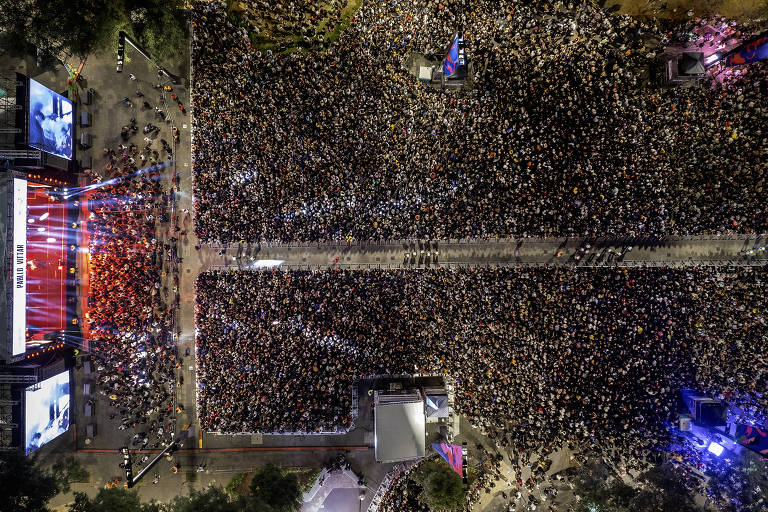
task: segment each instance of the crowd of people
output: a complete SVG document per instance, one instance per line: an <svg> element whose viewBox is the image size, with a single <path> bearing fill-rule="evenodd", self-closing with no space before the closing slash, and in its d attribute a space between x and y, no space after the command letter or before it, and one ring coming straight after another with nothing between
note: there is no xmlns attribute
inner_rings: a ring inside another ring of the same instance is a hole
<svg viewBox="0 0 768 512"><path fill-rule="evenodd" d="M593 3L492 1L391 0L364 3L337 43L320 44L317 8L300 1L274 9L268 17L246 28L234 25L222 1L200 2L192 8L195 232L202 242L424 239L551 236L653 236L766 232L766 149L762 130L768 118L768 67L763 62L737 68L714 67L695 87L661 86L664 47L693 43L693 49L745 40L753 28L719 18L678 23L613 16ZM654 449L669 444L667 423L677 419L680 388L691 387L728 400L742 417L762 420L766 403L766 269L651 269L464 269L417 270L215 271L201 274L196 285L198 417L203 430L223 432L341 432L353 425L352 384L356 376L379 374L446 374L456 378L456 408L522 467L570 442L587 452L595 449L621 471L643 471ZM466 88L445 90L418 81L412 69L415 55L438 61L459 27L472 63ZM381 510L420 509L412 481L396 480ZM308 51L282 53L260 46L259 27L271 27L279 37L299 36ZM243 1L246 13L275 2Z"/></svg>
<svg viewBox="0 0 768 512"><path fill-rule="evenodd" d="M223 432L326 431L345 428L351 421L351 386L355 376L386 374L447 374L457 379L456 408L499 445L520 452L523 459L550 453L569 440L591 440L611 446L626 444L636 457L666 439L664 421L675 421L680 388L688 386L719 396L751 401L765 411L765 398L760 398L768 377L766 331L765 269L623 269L500 268L494 269L255 271L217 271L200 274L197 285L199 415L202 427Z"/></svg>
<svg viewBox="0 0 768 512"><path fill-rule="evenodd" d="M355 376L378 374L448 374L456 379L456 411L469 419L496 447L467 496L467 509L495 486L504 490L510 506L542 504L560 484L551 476L535 470L534 460L543 461L565 446L579 458L596 454L618 474L640 475L668 456L692 461L690 467L705 471L706 455L669 433L678 418L681 388L691 387L726 400L751 420L768 410L767 302L762 293L768 280L767 268L628 269L624 268L570 269L556 268L477 268L413 270L218 271L201 274L197 283L199 417L202 428L222 432L295 432L342 431L350 426L352 386ZM423 510L418 485L408 477L394 479L378 510Z"/></svg>
<svg viewBox="0 0 768 512"><path fill-rule="evenodd" d="M98 383L120 415L122 428L133 428L152 421L151 414L158 413L155 419L162 423L172 416L171 403L175 368L171 356L172 340L170 335L172 314L162 293L160 272L164 250L156 241L155 225L162 209L162 191L156 171L139 177L126 177L92 191L88 200L92 218L88 219L90 264L89 269L90 289L88 326L94 352L100 355Z"/></svg>
<svg viewBox="0 0 768 512"><path fill-rule="evenodd" d="M87 204L88 260L89 292L85 334L89 337L89 350L94 356L97 386L110 407L110 418L118 422L118 430L125 430L134 447L156 448L172 439L174 434L174 389L179 362L176 358L173 335L175 310L178 306L178 294L171 294L169 288L172 277L177 270L175 263L176 254L168 240L163 240L162 227L170 221L172 193L166 185L169 170L163 160L171 159L172 147L153 132L142 141L138 131L136 117L154 115L146 100L142 110L129 106L124 115L134 117L123 127L121 141L114 147L105 147L103 153L104 163L94 171L88 171L90 186L72 192ZM147 461L138 459L135 468Z"/></svg>
<svg viewBox="0 0 768 512"><path fill-rule="evenodd" d="M764 126L768 117L766 65L761 63L726 70L700 87L658 87L654 81L663 46L690 32L695 22L677 26L610 15L593 4L528 3L505 0L473 2L469 10L462 1L402 0L364 3L339 41L322 50L287 53L264 51L249 42L247 30L231 25L222 2L201 2L194 7L193 80L196 231L201 241L312 241L334 239L446 238L548 235L694 234L765 231L768 226L766 211ZM440 90L419 82L407 67L412 53L441 56L458 27L463 27L468 55L474 64L470 90ZM725 25L743 40L752 32L733 22Z"/></svg>

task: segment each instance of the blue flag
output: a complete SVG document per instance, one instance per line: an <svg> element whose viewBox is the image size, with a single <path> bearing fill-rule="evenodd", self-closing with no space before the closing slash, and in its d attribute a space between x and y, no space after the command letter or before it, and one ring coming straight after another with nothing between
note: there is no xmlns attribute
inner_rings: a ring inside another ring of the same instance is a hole
<svg viewBox="0 0 768 512"><path fill-rule="evenodd" d="M768 35L765 35L755 40L751 41L740 47L737 51L726 58L725 64L728 66L733 66L747 64L768 58Z"/></svg>
<svg viewBox="0 0 768 512"><path fill-rule="evenodd" d="M459 38L458 33L454 39L453 38L453 43L448 51L448 55L445 56L445 60L443 60L443 73L448 76L452 75L456 72L456 68L459 64Z"/></svg>
<svg viewBox="0 0 768 512"><path fill-rule="evenodd" d="M443 71L446 76L449 76L454 74L459 63L459 46L460 36L457 34L443 62Z"/></svg>

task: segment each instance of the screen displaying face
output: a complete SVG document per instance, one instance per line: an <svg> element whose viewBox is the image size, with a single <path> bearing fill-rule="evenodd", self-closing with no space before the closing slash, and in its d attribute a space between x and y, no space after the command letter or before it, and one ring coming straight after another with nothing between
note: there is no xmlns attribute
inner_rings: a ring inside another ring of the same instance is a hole
<svg viewBox="0 0 768 512"><path fill-rule="evenodd" d="M69 372L64 372L27 388L25 392L25 451L28 455L68 430L70 421L70 385Z"/></svg>
<svg viewBox="0 0 768 512"><path fill-rule="evenodd" d="M34 80L30 79L29 142L30 146L51 154L59 156L69 160L72 158L73 138L73 107L71 101L43 86Z"/></svg>

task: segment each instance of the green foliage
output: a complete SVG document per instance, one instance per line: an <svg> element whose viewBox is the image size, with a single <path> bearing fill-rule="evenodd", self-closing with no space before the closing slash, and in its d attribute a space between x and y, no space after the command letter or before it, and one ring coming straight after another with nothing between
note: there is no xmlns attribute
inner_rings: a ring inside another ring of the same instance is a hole
<svg viewBox="0 0 768 512"><path fill-rule="evenodd" d="M111 0L80 0L74 3L64 0L20 0L12 2L4 2L0 14L0 31L2 35L0 46L15 55L26 55L29 51L29 44L37 46L57 56L73 55L82 56L103 45L111 23L119 14L119 3Z"/></svg>
<svg viewBox="0 0 768 512"><path fill-rule="evenodd" d="M455 510L463 508L466 498L466 490L459 475L447 464L441 459L434 459L423 463L412 472L412 478L423 488L420 497L420 501L432 510Z"/></svg>
<svg viewBox="0 0 768 512"><path fill-rule="evenodd" d="M254 27L234 9L232 0L227 0L227 11L229 19L234 25L248 29L248 35L254 49L262 51L270 50L274 52L285 53L301 52L314 48L313 44L305 42L302 36L296 34L289 36L273 38L265 34L265 32L257 33L250 31ZM319 21L316 27L319 33L325 33L323 44L326 48L338 40L343 32L347 29L351 22L352 17L357 13L362 4L362 0L346 0L346 6L342 9L341 18L332 31L328 33L323 30L329 22L328 18Z"/></svg>
<svg viewBox="0 0 768 512"><path fill-rule="evenodd" d="M638 493L634 488L626 484L620 480L615 480L611 486L605 486L597 492L591 494L586 497L580 493L576 493L583 497L579 504L578 512L622 512L646 510L653 510L655 509L637 508L638 503ZM650 495L654 498L658 494L654 492Z"/></svg>
<svg viewBox="0 0 768 512"><path fill-rule="evenodd" d="M583 503L598 504L604 504L607 500L608 482L615 476L607 466L597 459L591 459L580 468L576 483L575 493L582 497Z"/></svg>
<svg viewBox="0 0 768 512"><path fill-rule="evenodd" d="M341 35L348 27L354 14L358 11L362 3L362 0L349 0L346 8L342 12L342 20L335 28L326 39L326 43L330 44L338 40Z"/></svg>
<svg viewBox="0 0 768 512"><path fill-rule="evenodd" d="M691 492L686 489L682 475L680 470L670 463L666 463L659 466L654 467L641 476L640 480L646 483L647 488L655 489L661 496L663 510L675 510L681 512L696 511Z"/></svg>
<svg viewBox="0 0 768 512"><path fill-rule="evenodd" d="M70 491L72 482L86 482L90 477L90 473L85 469L77 458L73 456L59 458L52 466L52 473L57 483L58 489L60 493L66 493Z"/></svg>
<svg viewBox="0 0 768 512"><path fill-rule="evenodd" d="M220 487L212 486L203 491L192 491L189 496L176 496L170 503L163 507L163 512L242 512L244 505L242 498L238 498L234 499L229 495Z"/></svg>
<svg viewBox="0 0 768 512"><path fill-rule="evenodd" d="M84 493L75 492L75 501L68 506L69 512L101 512L105 511L116 512L160 512L160 506L154 503L142 504L136 491L131 491L121 488L116 487L108 489L101 489L95 497L91 499Z"/></svg>
<svg viewBox="0 0 768 512"><path fill-rule="evenodd" d="M321 468L300 468L295 471L299 480L300 486L300 493L303 494L309 491L312 487L316 481L320 474L322 470Z"/></svg>
<svg viewBox="0 0 768 512"><path fill-rule="evenodd" d="M181 12L180 2L176 1L158 2L148 10L147 22L142 25L134 27L140 42L150 53L154 58L164 61L180 54L187 39L187 32L185 19Z"/></svg>
<svg viewBox="0 0 768 512"><path fill-rule="evenodd" d="M94 507L86 493L80 492L74 492L74 502L68 505L68 512L95 512Z"/></svg>
<svg viewBox="0 0 768 512"><path fill-rule="evenodd" d="M15 512L48 512L47 503L57 493L58 488L55 478L46 472L41 470L36 464L36 457L26 457L21 452L12 451L0 453L0 507L8 507L3 510L11 510Z"/></svg>
<svg viewBox="0 0 768 512"><path fill-rule="evenodd" d="M186 40L186 27L182 0L80 0L73 2L62 0L20 0L12 2L5 2L0 10L0 47L13 55L23 56L31 52L30 44L36 46L59 58L71 56L80 57L99 49L116 47L118 31L124 30L147 49L153 57L163 60L178 55Z"/></svg>
<svg viewBox="0 0 768 512"><path fill-rule="evenodd" d="M231 480L227 485L225 489L226 492L233 496L239 495L239 491L237 489L242 483L246 475L245 473L237 473Z"/></svg>
<svg viewBox="0 0 768 512"><path fill-rule="evenodd" d="M250 510L264 512L297 512L302 506L300 490L298 480L295 474L285 472L273 464L269 464L256 471L250 484L251 497Z"/></svg>

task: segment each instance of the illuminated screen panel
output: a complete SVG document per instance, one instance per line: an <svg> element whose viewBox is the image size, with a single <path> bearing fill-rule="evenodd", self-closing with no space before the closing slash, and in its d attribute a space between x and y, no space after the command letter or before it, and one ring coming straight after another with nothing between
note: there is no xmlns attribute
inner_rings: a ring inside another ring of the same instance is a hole
<svg viewBox="0 0 768 512"><path fill-rule="evenodd" d="M27 181L14 177L13 210L13 299L12 324L12 356L25 353L26 337L26 250L27 242L26 238L27 230Z"/></svg>
<svg viewBox="0 0 768 512"><path fill-rule="evenodd" d="M67 431L70 423L70 378L68 370L29 387L25 391L25 451L28 455Z"/></svg>
<svg viewBox="0 0 768 512"><path fill-rule="evenodd" d="M42 151L71 160L73 151L73 107L71 101L43 86L31 78L29 84L29 145Z"/></svg>
<svg viewBox="0 0 768 512"><path fill-rule="evenodd" d="M47 334L63 331L66 327L66 296L68 215L66 202L52 200L48 193L48 188L29 183L27 193L27 203L26 302L27 349L34 349L53 341L46 340Z"/></svg>

